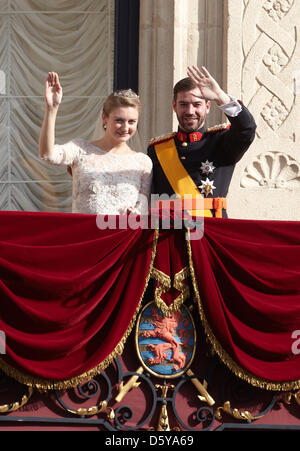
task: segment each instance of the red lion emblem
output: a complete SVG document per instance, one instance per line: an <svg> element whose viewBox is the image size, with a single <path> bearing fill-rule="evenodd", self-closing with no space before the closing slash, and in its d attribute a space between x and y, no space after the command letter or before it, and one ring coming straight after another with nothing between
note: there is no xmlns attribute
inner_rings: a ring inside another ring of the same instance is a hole
<svg viewBox="0 0 300 451"><path fill-rule="evenodd" d="M173 369L176 371L183 369L186 363L186 353L180 351L180 345L186 346L188 338L185 336L186 330L179 330L180 341L176 340L175 335L175 330L179 327L181 312L179 311L173 313L172 316L166 317L159 315L157 309L152 309L152 315L154 319L152 323L155 327L155 329L151 331L147 331L143 333L143 336L147 338L152 337L159 338L165 341L167 343L153 344L149 344L148 348L155 354L154 358L149 359L149 365L161 364L168 356L168 350L172 349L172 358L168 361L174 363Z"/></svg>

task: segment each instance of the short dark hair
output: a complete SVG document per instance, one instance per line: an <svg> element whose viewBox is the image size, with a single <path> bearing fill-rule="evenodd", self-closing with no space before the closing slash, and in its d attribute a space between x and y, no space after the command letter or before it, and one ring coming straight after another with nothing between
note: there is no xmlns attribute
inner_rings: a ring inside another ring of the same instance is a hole
<svg viewBox="0 0 300 451"><path fill-rule="evenodd" d="M176 103L178 93L181 92L185 91L189 91L196 88L197 86L195 82L189 77L185 77L187 78L182 79L175 84L173 91L173 99Z"/></svg>

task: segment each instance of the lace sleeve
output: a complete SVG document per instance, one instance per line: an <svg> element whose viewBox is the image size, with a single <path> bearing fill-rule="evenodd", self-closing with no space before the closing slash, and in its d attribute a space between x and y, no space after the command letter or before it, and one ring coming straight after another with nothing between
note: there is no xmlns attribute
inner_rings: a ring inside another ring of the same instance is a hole
<svg viewBox="0 0 300 451"><path fill-rule="evenodd" d="M142 214L148 214L150 205L149 205L152 180L152 166L153 168L152 160L147 156L145 156L145 168L141 179L141 183L138 202L132 212L138 211Z"/></svg>
<svg viewBox="0 0 300 451"><path fill-rule="evenodd" d="M145 169L144 173L142 177L141 184L140 193L149 198L152 180L152 161L150 160L151 164L150 162Z"/></svg>
<svg viewBox="0 0 300 451"><path fill-rule="evenodd" d="M57 165L61 165L72 166L79 156L80 152L80 147L77 141L76 140L60 145L55 145L52 152L50 156L44 157L42 159L50 163Z"/></svg>

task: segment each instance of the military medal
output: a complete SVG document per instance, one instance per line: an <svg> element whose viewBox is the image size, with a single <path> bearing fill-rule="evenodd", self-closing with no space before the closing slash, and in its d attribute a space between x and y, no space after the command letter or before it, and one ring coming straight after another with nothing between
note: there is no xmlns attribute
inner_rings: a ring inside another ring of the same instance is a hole
<svg viewBox="0 0 300 451"><path fill-rule="evenodd" d="M214 183L213 179L212 181L207 178L206 178L205 182L203 179L200 186L198 186L201 190L201 194L203 194L206 196L210 195L208 194L213 194L213 190L216 189L216 188L213 183Z"/></svg>
<svg viewBox="0 0 300 451"><path fill-rule="evenodd" d="M203 174L208 175L214 171L215 167L213 166L213 162L209 162L207 159L206 162L202 162L201 164L201 168L200 168Z"/></svg>

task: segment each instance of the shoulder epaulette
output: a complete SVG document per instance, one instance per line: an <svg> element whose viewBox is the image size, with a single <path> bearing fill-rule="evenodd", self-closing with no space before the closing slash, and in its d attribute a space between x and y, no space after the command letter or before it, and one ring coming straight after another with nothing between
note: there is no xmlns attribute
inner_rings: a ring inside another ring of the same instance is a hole
<svg viewBox="0 0 300 451"><path fill-rule="evenodd" d="M149 142L149 146L151 146L168 140L175 137L177 133L176 132L172 132L155 138L152 138Z"/></svg>
<svg viewBox="0 0 300 451"><path fill-rule="evenodd" d="M224 124L219 124L212 127L207 128L206 131L208 133L212 133L220 131L229 129L231 125L230 123L222 123Z"/></svg>

